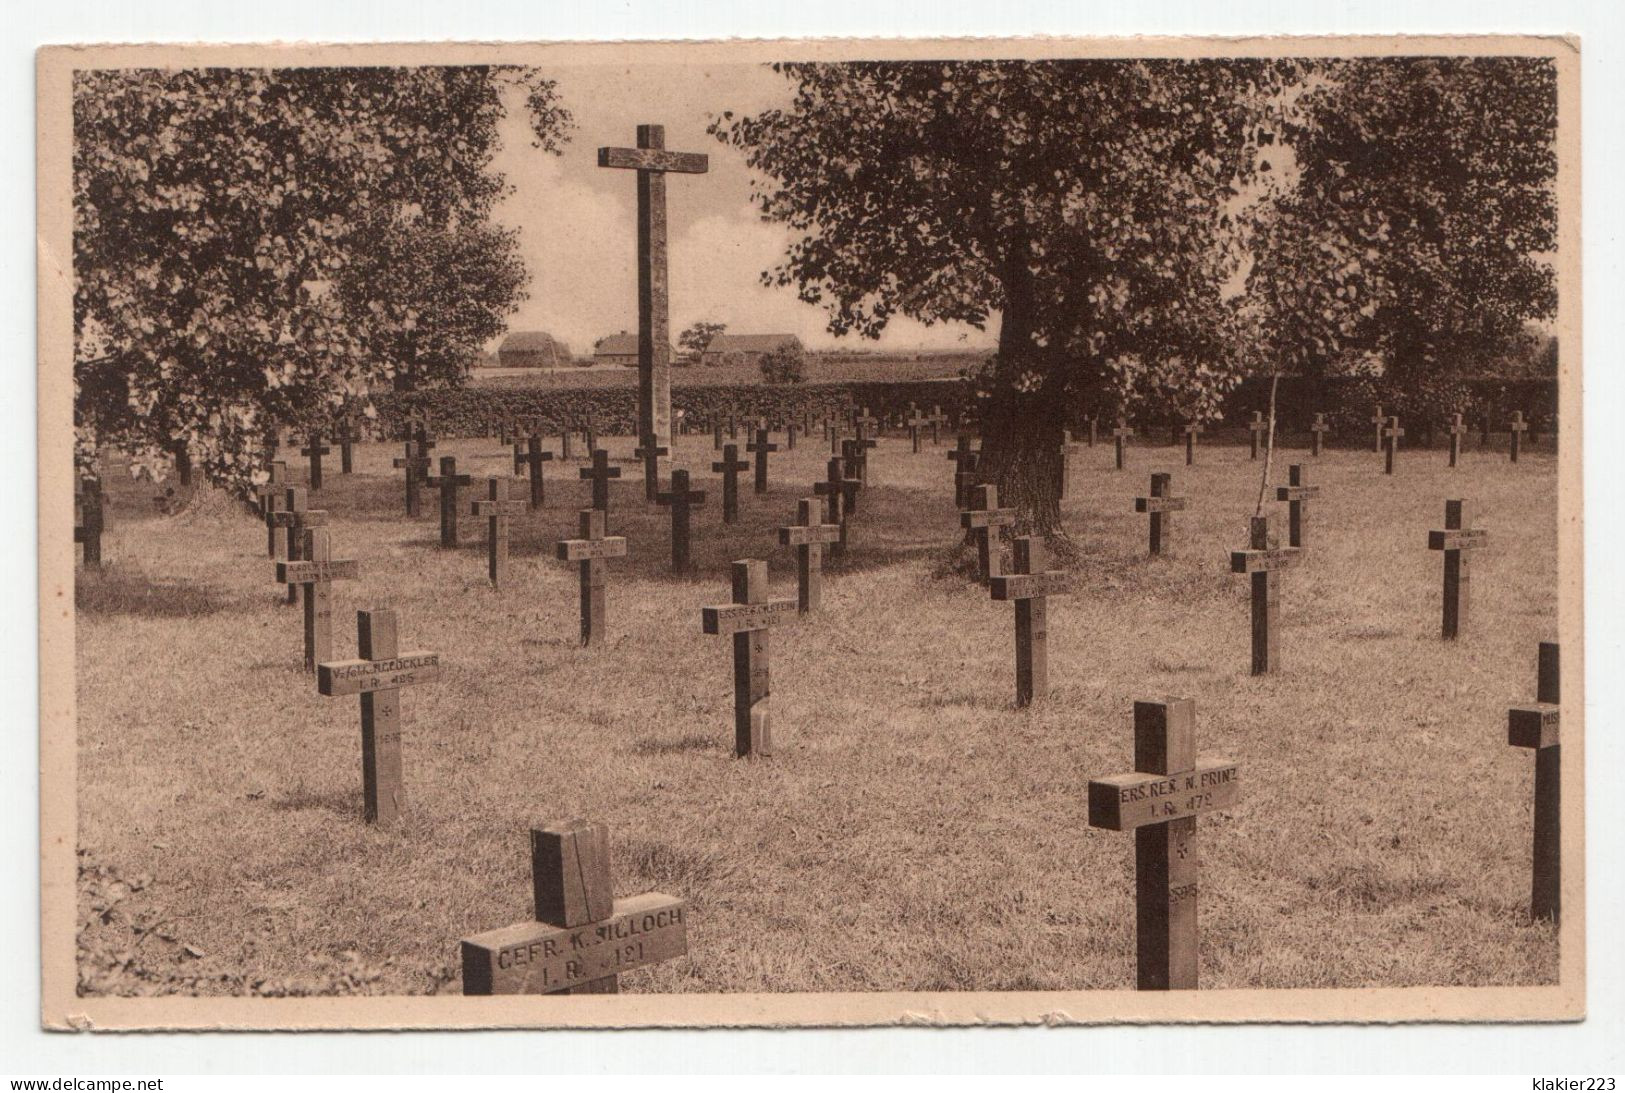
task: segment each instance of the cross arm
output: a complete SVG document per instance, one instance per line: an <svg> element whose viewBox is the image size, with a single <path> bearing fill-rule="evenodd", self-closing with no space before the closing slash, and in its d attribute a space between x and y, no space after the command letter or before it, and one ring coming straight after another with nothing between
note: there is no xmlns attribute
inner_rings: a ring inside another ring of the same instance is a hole
<svg viewBox="0 0 1625 1093"><path fill-rule="evenodd" d="M1014 509L1000 508L998 509L972 510L961 512L961 523L963 528L969 529L982 527L1005 526L1015 523L1016 513Z"/></svg>
<svg viewBox="0 0 1625 1093"><path fill-rule="evenodd" d="M1316 498L1320 491L1320 486L1278 486L1276 490L1277 501L1300 501Z"/></svg>
<svg viewBox="0 0 1625 1093"><path fill-rule="evenodd" d="M1429 550L1450 550L1469 549L1485 545L1488 537L1488 529L1446 529L1429 531L1428 546Z"/></svg>
<svg viewBox="0 0 1625 1093"><path fill-rule="evenodd" d="M1237 574L1261 572L1291 568L1299 564L1302 559L1302 548L1273 548L1265 550L1251 550L1231 551L1231 572Z"/></svg>
<svg viewBox="0 0 1625 1093"><path fill-rule="evenodd" d="M786 546L820 543L833 543L840 540L840 526L833 524L817 524L815 525L795 525L780 527L778 531L780 544Z"/></svg>
<svg viewBox="0 0 1625 1093"><path fill-rule="evenodd" d="M1538 749L1560 744L1560 706L1550 703L1535 703L1510 708L1508 714L1508 743L1512 746Z"/></svg>
<svg viewBox="0 0 1625 1093"><path fill-rule="evenodd" d="M570 928L543 922L522 922L462 939L460 945L465 990L480 994L526 994L555 992L681 956L687 952L685 901L656 891L614 901L610 918Z"/></svg>
<svg viewBox="0 0 1625 1093"><path fill-rule="evenodd" d="M275 510L267 515L267 522L274 527L290 527L309 528L328 526L328 510Z"/></svg>
<svg viewBox="0 0 1625 1093"><path fill-rule="evenodd" d="M708 169L708 158L706 154L669 151L661 149L646 149L615 147L600 147L598 151L598 167L603 168L614 168L677 173L706 173Z"/></svg>
<svg viewBox="0 0 1625 1093"><path fill-rule="evenodd" d="M1067 577L1063 571L1050 571L1045 573L996 575L990 577L990 594L993 601L1012 601L1065 593L1069 591Z"/></svg>
<svg viewBox="0 0 1625 1093"><path fill-rule="evenodd" d="M1151 513L1169 511L1181 511L1186 509L1188 499L1183 497L1136 497L1135 502L1135 508L1138 513Z"/></svg>
<svg viewBox="0 0 1625 1093"><path fill-rule="evenodd" d="M498 516L517 516L522 514L526 511L527 505L525 501L521 499L498 500L484 499L477 499L472 502L471 509L472 515L485 517Z"/></svg>
<svg viewBox="0 0 1625 1093"><path fill-rule="evenodd" d="M437 681L442 677L439 653L414 652L383 660L358 659L318 664L318 692L326 697L365 693Z"/></svg>
<svg viewBox="0 0 1625 1093"><path fill-rule="evenodd" d="M628 540L624 537L615 536L596 539L579 539L559 540L556 545L556 558L562 561L582 561L601 558L624 557L628 552Z"/></svg>
<svg viewBox="0 0 1625 1093"><path fill-rule="evenodd" d="M1192 770L1173 775L1164 775L1136 772L1091 780L1088 784L1088 825L1109 830L1124 831L1208 812L1233 805L1242 796L1238 764L1228 759L1210 757L1199 760Z"/></svg>
<svg viewBox="0 0 1625 1093"><path fill-rule="evenodd" d="M275 584L305 584L343 579L360 579L360 569L358 560L331 560L327 561L309 561L279 562L275 563Z"/></svg>
<svg viewBox="0 0 1625 1093"><path fill-rule="evenodd" d="M797 611L797 601L787 599L754 604L729 604L702 607L702 629L705 634L726 635L748 630L762 629L777 624Z"/></svg>

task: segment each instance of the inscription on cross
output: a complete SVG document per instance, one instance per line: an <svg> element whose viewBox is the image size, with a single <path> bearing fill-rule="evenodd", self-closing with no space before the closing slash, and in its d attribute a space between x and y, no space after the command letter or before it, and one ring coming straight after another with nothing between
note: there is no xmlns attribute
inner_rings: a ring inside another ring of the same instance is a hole
<svg viewBox="0 0 1625 1093"><path fill-rule="evenodd" d="M1240 766L1228 759L1195 755L1194 700L1170 697L1162 702L1137 701L1134 705L1134 772L1092 780L1088 783L1088 823L1106 830L1135 832L1137 987L1141 990L1197 989L1198 985L1198 911L1199 855L1196 841L1198 815L1234 805L1241 798Z"/></svg>
<svg viewBox="0 0 1625 1093"><path fill-rule="evenodd" d="M658 506L671 508L671 565L673 573L686 573L691 567L690 546L691 508L703 505L705 500L705 491L690 490L690 476L686 469L679 468L672 471L670 490L656 493L655 501Z"/></svg>
<svg viewBox="0 0 1625 1093"><path fill-rule="evenodd" d="M592 481L591 496L591 507L607 514L609 509L610 489L610 481L621 477L621 468L609 466L609 454L606 449L596 448L591 451L591 466L578 469L579 479Z"/></svg>
<svg viewBox="0 0 1625 1093"><path fill-rule="evenodd" d="M453 550L457 547L459 532L460 490L473 482L470 474L457 474L455 456L443 456L440 460L440 475L425 477L425 483L439 491L440 507L440 548Z"/></svg>
<svg viewBox="0 0 1625 1093"><path fill-rule="evenodd" d="M1274 514L1250 518L1250 549L1231 552L1231 573L1251 575L1251 674L1256 675L1267 674L1279 669L1277 614L1279 596L1278 581L1279 571L1297 566L1303 558L1299 548L1281 548Z"/></svg>
<svg viewBox="0 0 1625 1093"><path fill-rule="evenodd" d="M737 445L729 442L723 446L723 459L712 463L712 471L721 473L723 477L723 507L722 518L724 524L734 524L738 518L738 473L750 465L746 462L739 459Z"/></svg>
<svg viewBox="0 0 1625 1093"><path fill-rule="evenodd" d="M1172 473L1158 472L1150 475L1150 495L1135 498L1135 511L1149 515L1148 551L1151 556L1164 556L1170 547L1173 523L1172 514L1187 508L1187 498L1175 497L1171 494Z"/></svg>
<svg viewBox="0 0 1625 1093"><path fill-rule="evenodd" d="M600 644L607 638L606 613L606 559L627 556L628 544L624 537L605 535L605 514L597 509L589 508L579 511L579 538L561 540L555 545L558 560L578 563L579 576L580 622L581 645L588 647Z"/></svg>
<svg viewBox="0 0 1625 1093"><path fill-rule="evenodd" d="M522 514L525 508L524 499L509 499L511 479L503 476L490 476L487 480L487 497L472 502L472 516L485 518L487 523L488 579L493 587L500 587L505 578L508 566L511 518Z"/></svg>
<svg viewBox="0 0 1625 1093"><path fill-rule="evenodd" d="M771 756L773 749L769 713L770 679L769 630L798 609L795 600L769 600L767 562L760 560L740 560L732 563L733 604L702 607L702 629L705 634L733 636L736 752L739 757L760 758Z"/></svg>
<svg viewBox="0 0 1625 1093"><path fill-rule="evenodd" d="M1444 562L1441 638L1448 640L1457 638L1467 623L1470 603L1470 551L1486 544L1488 539L1488 530L1473 528L1473 505L1470 500L1452 499L1445 502L1445 528L1432 530L1428 534L1428 549L1443 552Z"/></svg>
<svg viewBox="0 0 1625 1093"><path fill-rule="evenodd" d="M1532 874L1530 913L1532 919L1551 918L1555 923L1560 917L1561 888L1560 871L1560 699L1559 644L1544 641L1539 645L1536 704L1511 707L1508 716L1508 744L1535 751Z"/></svg>
<svg viewBox="0 0 1625 1093"><path fill-rule="evenodd" d="M390 827L398 820L406 798L402 779L400 690L406 687L438 681L441 675L439 654L428 652L399 653L397 619L394 610L358 611L358 659L319 663L317 672L318 692L325 696L360 695L361 711L364 821Z"/></svg>
<svg viewBox="0 0 1625 1093"><path fill-rule="evenodd" d="M822 566L823 545L838 543L843 532L839 523L818 523L819 501L815 498L803 498L798 501L798 518L796 524L779 527L778 532L781 545L795 547L797 552L798 592L798 610L803 614L817 612L821 606Z"/></svg>
<svg viewBox="0 0 1625 1093"><path fill-rule="evenodd" d="M768 493L768 454L779 450L778 445L769 442L769 430L764 426L759 426L755 431L755 439L747 445L747 451L754 454L754 491L757 495Z"/></svg>
<svg viewBox="0 0 1625 1093"><path fill-rule="evenodd" d="M306 672L314 672L319 664L332 658L332 601L331 582L340 579L359 579L360 573L358 560L332 560L330 532L324 527L310 527L303 531L302 560L275 563L276 583L301 586L303 606L304 665Z"/></svg>
<svg viewBox="0 0 1625 1093"><path fill-rule="evenodd" d="M966 511L961 512L961 525L975 541L977 549L977 579L984 582L1003 571L997 529L1013 525L1016 519L1015 509L999 508L997 485L985 484L973 487L971 503Z"/></svg>
<svg viewBox="0 0 1625 1093"><path fill-rule="evenodd" d="M1320 487L1309 484L1306 464L1291 464L1289 468L1289 484L1276 489L1277 500L1287 502L1289 511L1289 547L1302 548L1307 546L1307 531L1309 524L1309 501L1318 496Z"/></svg>
<svg viewBox="0 0 1625 1093"><path fill-rule="evenodd" d="M993 576L990 581L990 596L996 602L1014 601L1015 608L1016 705L1022 708L1047 695L1047 597L1065 592L1063 572L1045 570L1046 558L1042 538L1021 535L1015 539L1013 546L1013 574Z"/></svg>
<svg viewBox="0 0 1625 1093"><path fill-rule="evenodd" d="M576 819L547 824L530 832L534 919L459 940L464 996L561 993L566 994L619 993L618 974L679 957L687 952L685 902L657 891L614 900L607 826Z"/></svg>

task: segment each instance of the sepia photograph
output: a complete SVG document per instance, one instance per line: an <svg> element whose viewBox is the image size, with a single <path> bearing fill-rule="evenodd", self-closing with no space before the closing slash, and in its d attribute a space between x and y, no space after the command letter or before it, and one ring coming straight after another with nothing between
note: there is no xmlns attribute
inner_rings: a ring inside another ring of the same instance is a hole
<svg viewBox="0 0 1625 1093"><path fill-rule="evenodd" d="M1579 42L1572 37L1568 38L1010 39L644 43L50 47L38 53L39 353L43 1022L49 1028L283 1028L1242 1021L1577 1020L1585 1015L1579 272Z"/></svg>

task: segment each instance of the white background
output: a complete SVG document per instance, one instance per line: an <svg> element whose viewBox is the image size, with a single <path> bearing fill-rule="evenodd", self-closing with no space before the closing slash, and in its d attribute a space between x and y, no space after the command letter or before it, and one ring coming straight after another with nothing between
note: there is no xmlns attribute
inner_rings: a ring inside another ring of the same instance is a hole
<svg viewBox="0 0 1625 1093"><path fill-rule="evenodd" d="M5 322L0 325L0 505L11 546L0 553L0 587L12 593L0 630L0 691L9 699L0 732L0 928L5 957L0 974L0 1076L28 1077L268 1072L770 1071L1465 1072L1583 1075L1625 1070L1625 956L1620 838L1625 826L1616 773L1625 768L1620 668L1625 662L1621 566L1609 564L1625 539L1618 474L1623 290L1621 275L1622 24L1619 0L1469 0L1455 3L1161 2L1093 10L1065 3L833 0L788 4L759 0L623 0L600 8L539 2L369 3L311 0L241 3L37 0L5 11L1 101L6 155L0 161ZM35 550L33 51L40 45L78 42L498 40L932 35L1396 33L1578 33L1583 49L1587 586L1589 1021L1567 1026L1243 1027L745 1032L160 1035L48 1035L38 1031L37 620Z"/></svg>

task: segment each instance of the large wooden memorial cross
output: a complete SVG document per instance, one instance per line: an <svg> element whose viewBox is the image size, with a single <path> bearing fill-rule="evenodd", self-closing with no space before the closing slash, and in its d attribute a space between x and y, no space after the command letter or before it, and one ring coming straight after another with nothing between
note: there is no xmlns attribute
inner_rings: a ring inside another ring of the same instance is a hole
<svg viewBox="0 0 1625 1093"><path fill-rule="evenodd" d="M318 664L318 692L325 696L360 695L361 711L364 821L390 827L398 820L406 799L402 777L400 691L405 687L438 681L441 675L439 654L427 652L398 653L397 617L393 610L358 611L358 659Z"/></svg>
<svg viewBox="0 0 1625 1093"><path fill-rule="evenodd" d="M1322 453L1324 436L1330 429L1323 412L1317 412L1313 422L1309 428L1311 435L1311 454L1318 459Z"/></svg>
<svg viewBox="0 0 1625 1093"><path fill-rule="evenodd" d="M518 498L510 499L510 486L513 480L505 476L490 476L487 480L487 497L473 501L471 508L473 516L487 518L487 535L488 577L493 587L500 587L505 577L508 565L511 518L520 515L526 507L525 500Z"/></svg>
<svg viewBox="0 0 1625 1093"><path fill-rule="evenodd" d="M826 507L825 522L839 526L839 535L831 547L832 556L843 557L847 541L847 518L855 509L857 495L862 485L857 479L846 474L843 460L838 456L828 459L825 480L813 483L814 494L824 497Z"/></svg>
<svg viewBox="0 0 1625 1093"><path fill-rule="evenodd" d="M1532 919L1551 918L1555 923L1560 917L1561 888L1560 873L1560 705L1559 644L1545 641L1539 645L1536 704L1511 707L1508 717L1508 744L1535 750L1532 876L1530 912Z"/></svg>
<svg viewBox="0 0 1625 1093"><path fill-rule="evenodd" d="M323 487L322 466L322 457L331 452L331 448L323 443L323 437L320 431L313 431L307 434L306 445L300 449L300 454L307 456L309 460L309 487L312 492L320 492Z"/></svg>
<svg viewBox="0 0 1625 1093"><path fill-rule="evenodd" d="M1167 472L1157 472L1150 476L1150 495L1135 498L1135 511L1149 515L1148 550L1151 556L1162 556L1166 554L1170 545L1173 524L1172 514L1187 508L1187 499L1183 497L1174 497L1171 493L1172 474Z"/></svg>
<svg viewBox="0 0 1625 1093"><path fill-rule="evenodd" d="M634 169L637 173L638 236L637 243L639 316L638 346L639 364L639 415L637 435L669 447L671 442L668 241L665 174L670 173L706 173L709 164L705 154L666 151L663 125L643 124L636 126L636 148L600 147L598 154L599 168Z"/></svg>
<svg viewBox="0 0 1625 1093"><path fill-rule="evenodd" d="M1395 460L1398 447L1399 439L1405 435L1405 430L1400 426L1398 416L1391 416L1386 427L1381 430L1384 443L1384 451L1385 455L1384 464L1385 473L1390 475L1394 473Z"/></svg>
<svg viewBox="0 0 1625 1093"><path fill-rule="evenodd" d="M773 752L769 713L770 680L769 629L797 610L796 600L769 600L767 563L762 560L739 560L732 563L732 604L702 607L702 631L709 635L733 635L736 756L763 759Z"/></svg>
<svg viewBox="0 0 1625 1093"><path fill-rule="evenodd" d="M1115 427L1110 434L1114 439L1115 447L1115 469L1123 470L1125 466L1125 445L1127 439L1134 436L1134 429L1126 423L1123 419L1119 418Z"/></svg>
<svg viewBox="0 0 1625 1093"><path fill-rule="evenodd" d="M797 523L787 526L782 526L778 529L780 545L797 547L798 609L803 614L818 612L821 607L822 566L823 545L839 543L843 528L837 523L820 523L818 513L820 506L816 498L799 499Z"/></svg>
<svg viewBox="0 0 1625 1093"><path fill-rule="evenodd" d="M971 447L971 438L961 433L957 438L955 448L946 454L946 458L955 463L955 506L959 511L968 508L970 503L970 488L974 483L974 472L979 453Z"/></svg>
<svg viewBox="0 0 1625 1093"><path fill-rule="evenodd" d="M671 449L667 446L653 442L652 438L643 437L633 454L642 464L646 503L653 503L659 490L660 460L670 455Z"/></svg>
<svg viewBox="0 0 1625 1093"><path fill-rule="evenodd" d="M769 443L769 430L764 426L759 426L755 431L754 440L747 444L746 451L754 454L754 491L757 495L768 493L768 454L779 450L778 444Z"/></svg>
<svg viewBox="0 0 1625 1093"><path fill-rule="evenodd" d="M750 466L747 462L738 458L737 444L729 443L723 446L723 459L712 463L712 471L721 473L723 477L723 502L722 519L724 524L734 524L738 518L738 473Z"/></svg>
<svg viewBox="0 0 1625 1093"><path fill-rule="evenodd" d="M670 490L656 493L655 503L661 507L669 506L671 510L671 564L673 573L686 573L691 566L690 545L691 508L705 504L705 491L691 490L689 473L687 469L679 468L672 471Z"/></svg>
<svg viewBox="0 0 1625 1093"><path fill-rule="evenodd" d="M1508 424L1509 436L1509 458L1512 463L1517 463L1519 458L1523 435L1529 428L1522 411L1517 409L1513 414Z"/></svg>
<svg viewBox="0 0 1625 1093"><path fill-rule="evenodd" d="M909 416L906 423L910 431L911 451L916 454L920 451L920 429L930 423L930 419L920 411L915 404L911 402Z"/></svg>
<svg viewBox="0 0 1625 1093"><path fill-rule="evenodd" d="M1014 525L1017 513L1014 509L999 507L997 485L984 484L972 488L971 504L961 514L961 525L974 540L977 546L978 580L985 582L1002 571L1001 555L998 546L999 528Z"/></svg>
<svg viewBox="0 0 1625 1093"><path fill-rule="evenodd" d="M1269 426L1261 411L1252 411L1252 417L1247 426L1250 436L1250 459L1255 460L1259 457L1261 439L1267 431Z"/></svg>
<svg viewBox="0 0 1625 1093"><path fill-rule="evenodd" d="M1198 815L1234 805L1241 797L1239 765L1227 759L1195 755L1194 700L1171 698L1161 702L1137 701L1134 706L1134 772L1091 780L1088 785L1088 825L1106 830L1135 832L1137 987L1142 990L1196 989L1198 985L1198 908L1199 856L1196 840Z"/></svg>
<svg viewBox="0 0 1625 1093"><path fill-rule="evenodd" d="M1319 494L1320 487L1308 484L1308 465L1292 463L1289 467L1289 484L1276 489L1277 500L1288 502L1288 543L1291 548L1307 548L1307 532L1310 517L1309 502Z"/></svg>
<svg viewBox="0 0 1625 1093"><path fill-rule="evenodd" d="M581 645L586 646L601 645L607 636L606 615L606 561L610 558L627 556L629 542L623 537L605 535L605 514L595 507L579 511L579 538L559 540L555 546L558 560L578 563L579 575L580 625Z"/></svg>
<svg viewBox="0 0 1625 1093"><path fill-rule="evenodd" d="M1448 431L1450 437L1449 448L1448 467L1457 467L1461 452L1463 439L1470 433L1470 427L1466 424L1462 413L1454 413Z"/></svg>
<svg viewBox="0 0 1625 1093"><path fill-rule="evenodd" d="M1384 428L1388 421L1383 407L1380 403L1376 405L1374 414L1370 421L1375 429L1375 444L1374 451L1380 453L1383 447Z"/></svg>
<svg viewBox="0 0 1625 1093"><path fill-rule="evenodd" d="M609 510L610 488L610 480L621 477L621 468L609 466L609 454L606 449L594 448L591 452L591 466L580 468L578 472L579 478L583 480L592 479L591 507L607 514Z"/></svg>
<svg viewBox="0 0 1625 1093"><path fill-rule="evenodd" d="M544 463L554 460L554 453L549 450L544 450L544 438L538 423L525 439L525 453L521 461L528 473L529 483L529 504L532 509L541 509L545 502Z"/></svg>
<svg viewBox="0 0 1625 1093"><path fill-rule="evenodd" d="M101 568L101 538L105 527L104 502L100 479L92 476L86 476L81 481L75 496L76 516L74 531L74 542L83 545L83 565L88 568Z"/></svg>
<svg viewBox="0 0 1625 1093"><path fill-rule="evenodd" d="M1185 448L1185 463L1188 467L1194 464L1194 452L1198 438L1204 430L1204 426L1195 420L1185 422L1180 430L1184 440Z"/></svg>
<svg viewBox="0 0 1625 1093"><path fill-rule="evenodd" d="M1022 708L1047 695L1047 596L1065 592L1063 572L1045 570L1046 559L1042 538L1021 535L1013 541L1013 573L993 576L990 581L990 596L996 602L1014 601L1015 608L1016 705Z"/></svg>
<svg viewBox="0 0 1625 1093"><path fill-rule="evenodd" d="M1231 573L1251 575L1251 675L1270 674L1279 669L1278 638L1278 571L1299 565L1303 556L1300 548L1281 548L1274 514L1251 517L1249 549L1231 553Z"/></svg>
<svg viewBox="0 0 1625 1093"><path fill-rule="evenodd" d="M1470 601L1470 551L1485 544L1489 538L1487 530L1473 528L1473 503L1464 499L1452 499L1445 502L1445 529L1430 530L1428 534L1428 549L1443 551L1444 564L1441 638L1448 640L1457 638L1467 623Z"/></svg>
<svg viewBox="0 0 1625 1093"><path fill-rule="evenodd" d="M459 940L464 996L523 994L590 994L619 993L618 974L685 955L687 949L685 901L655 891L614 900L607 825L577 819L550 823L530 831L534 919Z"/></svg>
<svg viewBox="0 0 1625 1093"><path fill-rule="evenodd" d="M331 536L327 528L318 526L304 529L300 560L276 563L276 583L301 586L303 603L304 668L308 672L315 672L318 664L332 659L332 603L331 582L340 579L358 579L360 575L359 561L353 560L332 560L331 555Z"/></svg>
<svg viewBox="0 0 1625 1093"><path fill-rule="evenodd" d="M416 518L421 512L421 504L420 487L431 468L431 462L428 456L422 452L417 441L409 440L405 442L405 456L393 459L393 467L405 469L405 501L407 516Z"/></svg>
<svg viewBox="0 0 1625 1093"><path fill-rule="evenodd" d="M440 475L425 477L425 483L439 491L440 505L440 548L445 549L454 549L458 546L460 502L460 490L473 482L470 474L458 474L456 470L456 460L454 456L443 456L440 460Z"/></svg>

